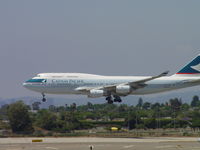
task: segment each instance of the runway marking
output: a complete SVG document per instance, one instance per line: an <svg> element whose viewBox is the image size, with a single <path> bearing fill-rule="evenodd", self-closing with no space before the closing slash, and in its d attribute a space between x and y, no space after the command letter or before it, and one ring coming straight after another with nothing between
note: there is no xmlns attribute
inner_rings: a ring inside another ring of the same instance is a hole
<svg viewBox="0 0 200 150"><path fill-rule="evenodd" d="M128 145L123 147L126 149L131 148L135 146L136 145Z"/></svg>
<svg viewBox="0 0 200 150"><path fill-rule="evenodd" d="M200 148L200 147L192 147L192 150L194 150L198 149L199 150Z"/></svg>
<svg viewBox="0 0 200 150"><path fill-rule="evenodd" d="M105 146L110 146L112 144L99 144L94 146L97 146L95 147L99 146L99 147L103 146L107 145Z"/></svg>
<svg viewBox="0 0 200 150"><path fill-rule="evenodd" d="M25 149L23 147L21 148L9 148L5 150L20 150Z"/></svg>
<svg viewBox="0 0 200 150"><path fill-rule="evenodd" d="M44 148L49 149L58 150L58 148L52 147L46 147Z"/></svg>
<svg viewBox="0 0 200 150"><path fill-rule="evenodd" d="M0 146L6 146L15 147L19 145L14 144L16 145L10 144L5 144Z"/></svg>
<svg viewBox="0 0 200 150"><path fill-rule="evenodd" d="M176 146L172 145L168 145L164 146L157 146L155 147L159 149L168 148L176 148Z"/></svg>

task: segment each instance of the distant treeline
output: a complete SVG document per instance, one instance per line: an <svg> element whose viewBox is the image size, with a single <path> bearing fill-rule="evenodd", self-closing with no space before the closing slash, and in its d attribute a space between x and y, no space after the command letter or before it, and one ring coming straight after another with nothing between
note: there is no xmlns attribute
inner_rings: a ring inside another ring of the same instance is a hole
<svg viewBox="0 0 200 150"><path fill-rule="evenodd" d="M93 104L89 102L85 105L77 106L74 102L72 105L58 106L50 105L48 109L40 109L40 102L34 102L31 106L25 105L22 101L18 101L9 105L3 105L0 109L0 130L4 129L8 130L11 129L13 133L24 133L29 134L38 133L38 131L48 131L60 133L65 133L74 132L75 130L90 129L94 128L101 127L108 130L112 127L116 127L120 129L141 129L172 128L186 128L186 127L195 129L200 127L200 101L198 96L194 96L192 99L190 104L186 103L183 103L181 99L175 98L171 99L165 103L157 103L143 102L143 99L140 97L136 106L123 104L119 105L113 104Z"/></svg>

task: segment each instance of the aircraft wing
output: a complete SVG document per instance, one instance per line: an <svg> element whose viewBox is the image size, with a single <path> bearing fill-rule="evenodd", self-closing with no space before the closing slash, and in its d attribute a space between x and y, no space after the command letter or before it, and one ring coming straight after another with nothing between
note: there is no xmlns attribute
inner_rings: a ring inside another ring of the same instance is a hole
<svg viewBox="0 0 200 150"><path fill-rule="evenodd" d="M155 79L158 78L165 76L170 72L168 71L161 73L160 75L149 77L148 78L136 81L124 83L113 85L112 85L108 86L110 85L102 87L102 89L107 90L114 89L117 87L115 86L122 85L129 85L133 88L136 89L144 87L145 83L147 82Z"/></svg>
<svg viewBox="0 0 200 150"><path fill-rule="evenodd" d="M132 87L130 88L136 89L134 90L141 88L142 88L146 85L145 83L147 82L155 79L158 78L165 76L169 73L169 71L165 71L167 72L164 72L156 76L149 77L145 79L140 80L131 82L123 83L111 85L109 85L98 87L80 87L75 90L83 92L89 92L91 90L103 90L109 92L115 92L117 86L122 85L128 85Z"/></svg>
<svg viewBox="0 0 200 150"><path fill-rule="evenodd" d="M170 72L168 71L161 73L160 75L154 76L141 80L130 82L129 82L124 85L129 85L133 87L137 87L137 85L144 84L146 83L144 82L147 82L161 77L165 76Z"/></svg>

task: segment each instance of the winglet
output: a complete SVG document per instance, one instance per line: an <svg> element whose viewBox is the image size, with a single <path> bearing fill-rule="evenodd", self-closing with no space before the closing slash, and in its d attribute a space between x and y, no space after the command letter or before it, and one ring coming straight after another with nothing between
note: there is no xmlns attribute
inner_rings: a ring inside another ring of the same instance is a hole
<svg viewBox="0 0 200 150"><path fill-rule="evenodd" d="M169 74L169 71L166 71L162 73L161 72L160 77L165 76Z"/></svg>

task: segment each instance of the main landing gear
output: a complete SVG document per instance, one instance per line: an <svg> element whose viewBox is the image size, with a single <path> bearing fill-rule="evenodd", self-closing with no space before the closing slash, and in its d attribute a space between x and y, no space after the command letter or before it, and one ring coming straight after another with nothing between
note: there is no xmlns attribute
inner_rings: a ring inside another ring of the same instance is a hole
<svg viewBox="0 0 200 150"><path fill-rule="evenodd" d="M46 102L45 94L43 92L42 94L42 98L43 96L42 101L42 102Z"/></svg>
<svg viewBox="0 0 200 150"><path fill-rule="evenodd" d="M107 97L106 98L108 104L113 104L112 96L109 96Z"/></svg>
<svg viewBox="0 0 200 150"><path fill-rule="evenodd" d="M118 102L121 103L122 101L120 97L120 96L115 95L113 96L114 98L114 102Z"/></svg>
<svg viewBox="0 0 200 150"><path fill-rule="evenodd" d="M121 96L113 95L113 97L111 96L106 97L106 102L107 100L108 104L113 104L113 102L117 102L121 103L122 101L120 97ZM114 101L113 99L114 97Z"/></svg>

